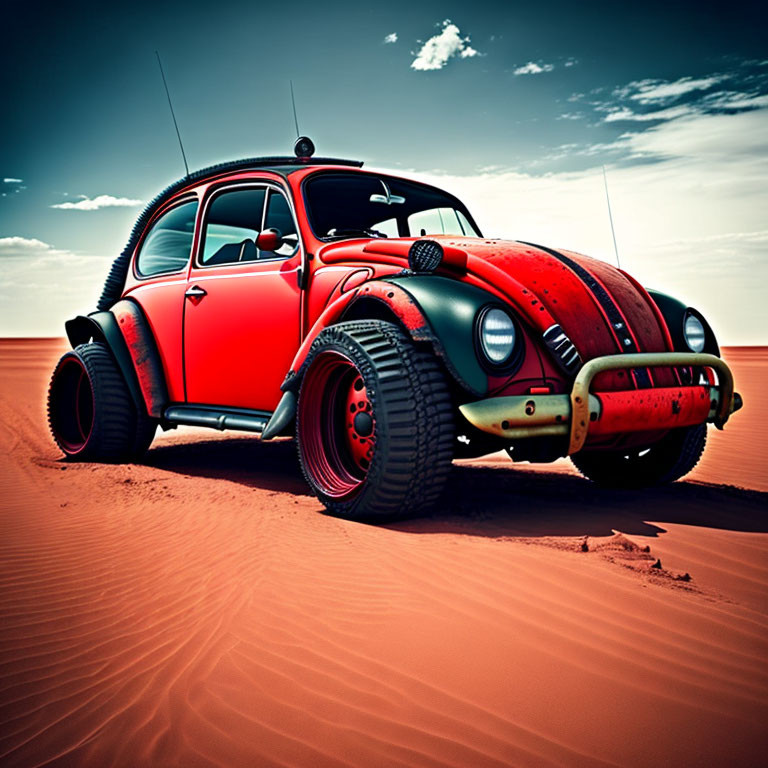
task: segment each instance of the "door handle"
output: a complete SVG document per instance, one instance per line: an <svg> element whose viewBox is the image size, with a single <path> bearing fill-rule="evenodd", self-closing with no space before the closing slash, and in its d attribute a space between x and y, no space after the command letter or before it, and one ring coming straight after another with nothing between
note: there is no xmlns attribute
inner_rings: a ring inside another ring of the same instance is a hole
<svg viewBox="0 0 768 768"><path fill-rule="evenodd" d="M185 297L190 298L201 298L207 295L206 291L198 286L194 286L185 291Z"/></svg>

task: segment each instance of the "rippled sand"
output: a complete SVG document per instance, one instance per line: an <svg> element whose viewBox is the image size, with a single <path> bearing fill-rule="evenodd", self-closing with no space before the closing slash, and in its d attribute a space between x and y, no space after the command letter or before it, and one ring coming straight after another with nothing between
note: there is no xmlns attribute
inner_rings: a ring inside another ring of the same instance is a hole
<svg viewBox="0 0 768 768"><path fill-rule="evenodd" d="M455 466L445 507L427 518L381 528L330 519L304 489L290 443L262 444L251 438L183 430L160 437L142 467L62 463L45 429L43 402L49 371L63 348L61 340L0 341L0 763L4 766L240 766L763 765L768 744L768 500L766 475L768 412L759 399L768 368L766 349L725 350L748 406L713 442L693 481L641 493L601 492L560 465L545 471L489 461Z"/></svg>

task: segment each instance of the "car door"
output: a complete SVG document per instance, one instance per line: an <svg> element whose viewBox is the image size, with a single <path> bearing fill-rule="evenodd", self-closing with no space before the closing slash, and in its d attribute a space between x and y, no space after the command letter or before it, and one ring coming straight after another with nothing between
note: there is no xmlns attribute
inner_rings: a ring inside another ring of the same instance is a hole
<svg viewBox="0 0 768 768"><path fill-rule="evenodd" d="M299 346L300 332L301 291L299 281L302 255L293 212L287 197L277 185L262 183L244 183L215 189L207 198L202 216L200 242L190 270L185 297L184 324L184 348L186 400L190 403L273 411L282 395L279 388ZM285 237L278 251L262 251L255 245L259 232L268 227L277 227Z"/></svg>

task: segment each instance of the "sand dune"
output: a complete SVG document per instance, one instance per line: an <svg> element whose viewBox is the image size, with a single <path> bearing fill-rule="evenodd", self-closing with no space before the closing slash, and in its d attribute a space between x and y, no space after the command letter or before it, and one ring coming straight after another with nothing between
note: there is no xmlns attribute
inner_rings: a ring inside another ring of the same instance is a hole
<svg viewBox="0 0 768 768"><path fill-rule="evenodd" d="M430 517L380 528L345 522L324 515L301 481L290 442L263 446L251 438L182 430L159 437L145 465L107 466L63 463L44 430L43 395L49 370L64 345L59 340L0 341L0 718L0 763L4 766L509 766L663 766L762 765L768 742L768 501L765 471L768 413L756 400L768 365L767 350L727 350L748 408L713 444L694 481L640 493L601 492L560 465L552 472L474 461L455 466L445 506Z"/></svg>

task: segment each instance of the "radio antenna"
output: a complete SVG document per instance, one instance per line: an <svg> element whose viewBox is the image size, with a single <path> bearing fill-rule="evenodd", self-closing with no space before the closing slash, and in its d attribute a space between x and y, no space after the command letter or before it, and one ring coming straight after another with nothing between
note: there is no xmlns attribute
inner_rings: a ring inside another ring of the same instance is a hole
<svg viewBox="0 0 768 768"><path fill-rule="evenodd" d="M290 79L290 87L294 119L297 139L300 135L300 132L297 117L296 106L295 101L293 83Z"/></svg>
<svg viewBox="0 0 768 768"><path fill-rule="evenodd" d="M156 55L161 75L165 89L173 121L184 163L187 177L189 177L189 169L184 149L177 122L172 104L170 95L158 50L155 50Z"/></svg>
<svg viewBox="0 0 768 768"><path fill-rule="evenodd" d="M610 201L607 182L607 177L605 165L602 165L602 168L607 205L615 254L618 268L620 268L620 260L616 241L614 225L613 221Z"/></svg>

